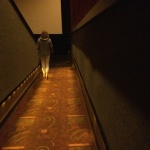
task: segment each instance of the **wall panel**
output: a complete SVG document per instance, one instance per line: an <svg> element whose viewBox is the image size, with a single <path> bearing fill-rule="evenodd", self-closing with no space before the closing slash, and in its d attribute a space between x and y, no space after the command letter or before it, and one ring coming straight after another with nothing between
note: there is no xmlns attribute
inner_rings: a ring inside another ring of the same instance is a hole
<svg viewBox="0 0 150 150"><path fill-rule="evenodd" d="M1 19L0 28L1 32L2 30L0 37L0 102L2 102L6 96L8 96L28 75L38 66L39 62L36 46L36 45L29 31L22 22L18 15L11 4L12 3L8 0L0 0L1 5L0 8L0 21Z"/></svg>
<svg viewBox="0 0 150 150"><path fill-rule="evenodd" d="M96 113L97 119L100 125L105 140L110 150L149 150L149 145L150 121L149 117L150 111L149 107L150 101L149 102L150 94L149 92L150 88L149 69L150 63L150 48L149 41L150 37L149 32L150 28L149 24L150 20L149 16L150 12L150 2L146 0L142 1L130 0L132 1L122 1L113 6L96 17L90 22L72 34L72 52L74 56L92 104Z"/></svg>

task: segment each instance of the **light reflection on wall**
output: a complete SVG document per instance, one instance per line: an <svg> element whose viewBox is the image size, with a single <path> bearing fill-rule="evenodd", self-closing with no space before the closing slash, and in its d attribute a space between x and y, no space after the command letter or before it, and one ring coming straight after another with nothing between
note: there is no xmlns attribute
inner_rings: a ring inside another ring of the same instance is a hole
<svg viewBox="0 0 150 150"><path fill-rule="evenodd" d="M32 31L35 34L40 34L43 29L48 31L51 34L62 34L62 26L61 9L61 0L14 0L14 1L21 13L24 18Z"/></svg>

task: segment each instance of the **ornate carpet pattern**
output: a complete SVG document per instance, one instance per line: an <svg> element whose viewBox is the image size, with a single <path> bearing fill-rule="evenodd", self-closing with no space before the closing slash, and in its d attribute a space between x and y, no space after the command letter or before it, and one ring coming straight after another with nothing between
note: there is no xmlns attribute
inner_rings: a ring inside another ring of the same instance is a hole
<svg viewBox="0 0 150 150"><path fill-rule="evenodd" d="M57 65L53 65L50 69L49 76L48 80L43 78L41 73L36 80L30 88L22 98L17 106L13 111L0 130L0 149L3 150L97 150L92 130L84 102L84 100L76 71L73 65L61 66Z"/></svg>

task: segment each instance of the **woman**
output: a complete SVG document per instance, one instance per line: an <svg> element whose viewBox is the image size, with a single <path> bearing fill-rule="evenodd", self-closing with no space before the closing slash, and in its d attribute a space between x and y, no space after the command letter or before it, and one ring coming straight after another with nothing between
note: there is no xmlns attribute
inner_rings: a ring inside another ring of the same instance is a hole
<svg viewBox="0 0 150 150"><path fill-rule="evenodd" d="M53 51L53 45L51 39L50 40L49 35L47 31L43 30L40 37L38 38L37 45L38 52L41 62L42 69L43 75L44 78L48 79L49 65L50 59L50 55Z"/></svg>

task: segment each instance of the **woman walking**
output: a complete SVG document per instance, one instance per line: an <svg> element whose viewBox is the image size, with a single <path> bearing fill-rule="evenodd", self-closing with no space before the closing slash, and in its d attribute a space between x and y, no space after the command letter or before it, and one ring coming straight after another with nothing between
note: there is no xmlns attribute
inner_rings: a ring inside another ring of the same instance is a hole
<svg viewBox="0 0 150 150"><path fill-rule="evenodd" d="M47 31L43 30L40 37L38 38L37 42L37 46L38 52L41 62L42 71L43 75L44 78L48 79L49 66L50 60L50 54L53 53L53 45L51 40Z"/></svg>

